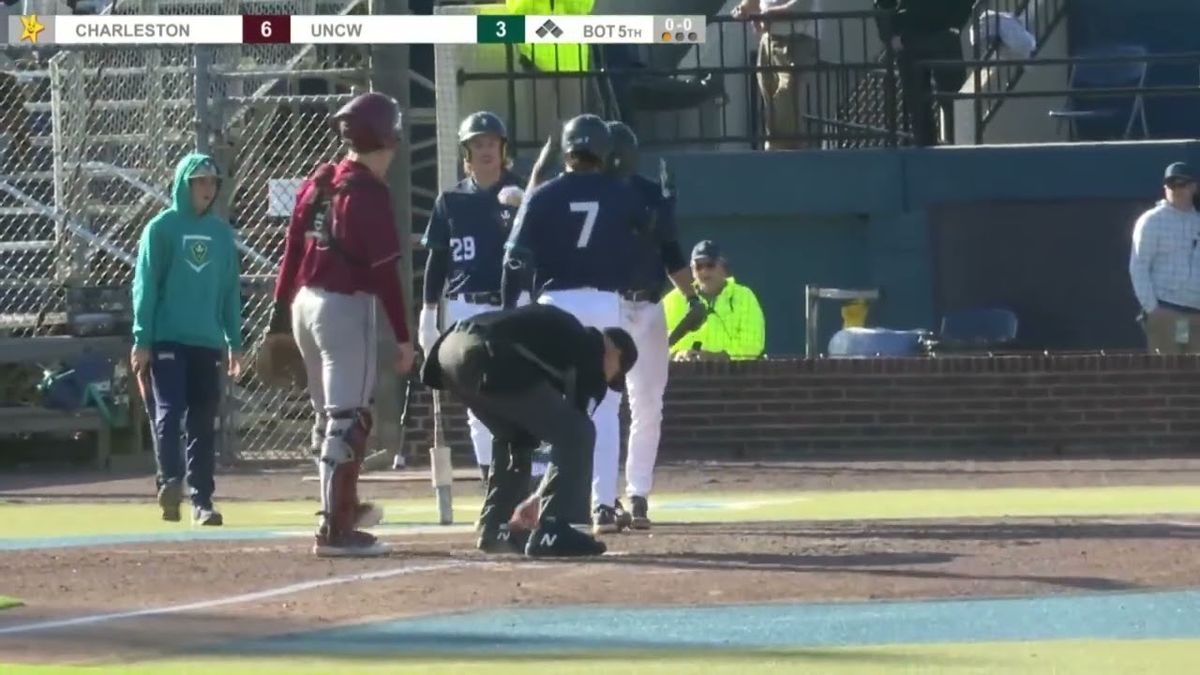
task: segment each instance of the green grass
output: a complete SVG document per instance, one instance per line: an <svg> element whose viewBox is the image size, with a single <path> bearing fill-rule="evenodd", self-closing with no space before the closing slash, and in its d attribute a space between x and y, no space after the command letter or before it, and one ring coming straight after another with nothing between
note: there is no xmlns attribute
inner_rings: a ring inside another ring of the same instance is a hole
<svg viewBox="0 0 1200 675"><path fill-rule="evenodd" d="M223 675L324 675L330 673L478 673L482 675L545 673L577 673L605 675L619 671L668 675L697 672L742 675L748 672L787 672L838 675L887 672L990 673L998 675L1014 673L1098 674L1169 673L1194 672L1200 640L1134 640L1130 641L1066 641L1010 643L982 643L792 649L677 653L611 653L540 657L449 658L437 659L400 655L372 658L351 657L342 659L278 658L183 659L88 666L4 666L4 673L87 673L116 672L134 675L185 674L206 675L219 671Z"/></svg>
<svg viewBox="0 0 1200 675"><path fill-rule="evenodd" d="M1181 486L919 490L872 491L666 494L652 498L652 515L660 522L743 522L793 520L841 520L919 518L971 518L1179 514L1200 513L1200 487ZM154 504L106 503L79 504L0 503L0 522L4 522L5 536L17 538L148 533L178 531L190 525L161 522ZM230 528L306 529L315 526L316 501L285 502L230 502L221 505ZM436 524L436 508L433 498L383 501L389 515L384 524ZM479 511L478 497L455 500L455 518L458 523L471 523Z"/></svg>
<svg viewBox="0 0 1200 675"><path fill-rule="evenodd" d="M23 605L22 601L8 596L0 595L0 610L9 609L9 608L18 607Z"/></svg>

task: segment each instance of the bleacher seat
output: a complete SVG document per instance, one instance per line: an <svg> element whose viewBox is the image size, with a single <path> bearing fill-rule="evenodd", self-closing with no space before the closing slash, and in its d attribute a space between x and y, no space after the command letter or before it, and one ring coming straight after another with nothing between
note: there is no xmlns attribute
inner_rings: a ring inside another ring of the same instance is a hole
<svg viewBox="0 0 1200 675"><path fill-rule="evenodd" d="M1136 123L1140 122L1141 138L1149 138L1150 132L1145 112L1144 97L1140 94L1126 97L1071 96L1065 109L1049 111L1049 116L1061 123L1066 122L1069 126L1071 140L1100 141L1130 139ZM1103 63L1082 63L1072 66L1069 77L1069 87L1074 90L1145 87L1148 67L1147 62L1128 61ZM1118 44L1083 51L1075 56L1083 58L1132 57L1144 56L1148 53L1146 47L1130 44Z"/></svg>
<svg viewBox="0 0 1200 675"><path fill-rule="evenodd" d="M944 316L936 340L926 340L927 350L950 351L982 351L993 350L1013 343L1017 338L1019 323L1016 314L1010 310L1002 308L974 308L950 313Z"/></svg>

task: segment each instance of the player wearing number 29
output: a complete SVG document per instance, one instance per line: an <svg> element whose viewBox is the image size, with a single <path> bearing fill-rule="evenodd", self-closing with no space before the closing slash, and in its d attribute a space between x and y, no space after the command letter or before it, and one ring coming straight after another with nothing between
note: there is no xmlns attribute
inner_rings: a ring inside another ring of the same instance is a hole
<svg viewBox="0 0 1200 675"><path fill-rule="evenodd" d="M606 121L594 115L582 115L566 122L560 141L566 172L534 188L525 198L508 241L502 280L505 308L515 307L519 293L529 286L540 303L556 306L574 315L583 325L603 330L621 324L621 290L629 287L636 252L652 218L632 186L605 173L604 168L612 144ZM592 525L598 533L616 530L617 465L619 461L618 396L605 397L592 413L597 433L594 456ZM577 522L582 514L574 513Z"/></svg>
<svg viewBox="0 0 1200 675"><path fill-rule="evenodd" d="M481 111L470 115L459 125L458 140L463 149L466 178L438 196L422 242L429 252L424 275L424 304L419 323L419 343L426 355L439 335L438 303L446 297L446 325L451 325L485 311L499 309L501 304L500 284L504 245L522 195L523 179L511 172L507 152L507 131L501 119L491 112ZM486 484L492 456L492 436L485 426L469 411L470 434L476 457Z"/></svg>

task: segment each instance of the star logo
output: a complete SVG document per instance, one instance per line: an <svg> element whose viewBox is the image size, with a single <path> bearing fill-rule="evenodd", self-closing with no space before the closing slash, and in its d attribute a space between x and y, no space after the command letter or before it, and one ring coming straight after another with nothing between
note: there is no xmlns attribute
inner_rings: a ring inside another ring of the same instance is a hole
<svg viewBox="0 0 1200 675"><path fill-rule="evenodd" d="M23 31L20 40L29 42L36 45L38 41L39 34L45 30L45 26L41 23L36 15L20 16Z"/></svg>

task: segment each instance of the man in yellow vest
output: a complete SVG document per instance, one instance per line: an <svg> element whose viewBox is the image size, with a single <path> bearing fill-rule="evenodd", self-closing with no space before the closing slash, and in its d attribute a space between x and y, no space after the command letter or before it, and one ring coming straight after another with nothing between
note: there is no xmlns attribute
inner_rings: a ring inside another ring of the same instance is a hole
<svg viewBox="0 0 1200 675"><path fill-rule="evenodd" d="M761 358L765 344L765 318L756 296L751 289L738 283L729 273L727 263L716 243L706 239L694 246L691 257L691 265L701 299L708 309L708 318L699 329L686 334L670 347L674 360L744 360ZM689 311L687 302L678 290L672 290L663 300L668 332L678 325Z"/></svg>
<svg viewBox="0 0 1200 675"><path fill-rule="evenodd" d="M588 45L578 44L539 45L522 44L517 47L523 56L533 63L538 70L544 72L574 72L585 71L590 68L590 53ZM532 16L551 15L589 15L594 8L595 0L506 0L505 12L511 15Z"/></svg>

